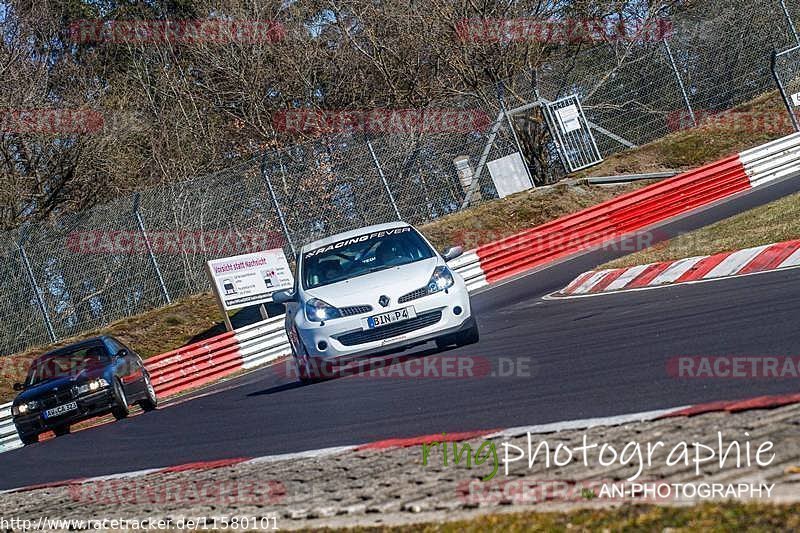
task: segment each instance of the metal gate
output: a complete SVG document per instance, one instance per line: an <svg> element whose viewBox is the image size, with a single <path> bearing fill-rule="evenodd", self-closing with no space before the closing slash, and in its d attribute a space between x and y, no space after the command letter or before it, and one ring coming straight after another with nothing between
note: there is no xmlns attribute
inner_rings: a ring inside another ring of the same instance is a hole
<svg viewBox="0 0 800 533"><path fill-rule="evenodd" d="M563 163L568 172L574 172L596 164L603 160L588 123L577 95L571 95L552 102L548 102L543 105L544 114Z"/></svg>
<svg viewBox="0 0 800 533"><path fill-rule="evenodd" d="M788 111L795 130L800 132L800 87L800 45L784 51L773 53L772 62L772 72Z"/></svg>

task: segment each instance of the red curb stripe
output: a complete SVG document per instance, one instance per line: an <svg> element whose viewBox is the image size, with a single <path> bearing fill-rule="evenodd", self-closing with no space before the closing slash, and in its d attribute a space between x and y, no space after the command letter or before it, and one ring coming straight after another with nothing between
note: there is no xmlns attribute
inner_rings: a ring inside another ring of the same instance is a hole
<svg viewBox="0 0 800 533"><path fill-rule="evenodd" d="M652 265L647 268L638 276L624 287L625 289L638 288L647 286L660 274L669 268L674 262L665 262L663 263L657 263Z"/></svg>
<svg viewBox="0 0 800 533"><path fill-rule="evenodd" d="M153 473L172 473L198 470L208 470L232 466L249 460L252 458L243 458L238 458L226 459L211 461L203 461L184 464L160 469Z"/></svg>
<svg viewBox="0 0 800 533"><path fill-rule="evenodd" d="M740 270L739 274L743 274L775 269L796 250L800 247L800 241L790 241L774 244L763 251Z"/></svg>
<svg viewBox="0 0 800 533"><path fill-rule="evenodd" d="M666 414L660 418L686 417L709 413L726 411L731 413L754 409L770 409L792 404L800 403L800 394L787 394L789 395L769 396L764 396L743 400L733 400L712 402L700 404Z"/></svg>
<svg viewBox="0 0 800 533"><path fill-rule="evenodd" d="M455 441L468 440L499 432L501 430L495 429L490 430L484 430L428 435L405 438L388 439L362 445L356 447L354 451L371 450L378 450L390 448L399 448L432 443L433 442L450 442Z"/></svg>
<svg viewBox="0 0 800 533"><path fill-rule="evenodd" d="M623 275L628 269L621 268L610 272L603 277L603 279L592 287L589 293L595 293L604 291L607 287L617 279Z"/></svg>
<svg viewBox="0 0 800 533"><path fill-rule="evenodd" d="M574 280L564 289L563 293L570 293L576 289L590 278L596 271L589 271L579 276Z"/></svg>
<svg viewBox="0 0 800 533"><path fill-rule="evenodd" d="M796 403L800 403L800 394L795 394L791 395L771 396L764 396L750 399L733 403L726 408L727 411L732 413L754 409L761 409L774 408Z"/></svg>
<svg viewBox="0 0 800 533"><path fill-rule="evenodd" d="M707 257L700 261L685 273L678 278L674 283L679 283L687 281L692 281L701 279L729 256L733 252L726 252Z"/></svg>
<svg viewBox="0 0 800 533"><path fill-rule="evenodd" d="M727 407L736 402L730 401L719 401L702 404L700 404L666 414L662 418L667 418L687 416L694 416L706 413L724 411Z"/></svg>

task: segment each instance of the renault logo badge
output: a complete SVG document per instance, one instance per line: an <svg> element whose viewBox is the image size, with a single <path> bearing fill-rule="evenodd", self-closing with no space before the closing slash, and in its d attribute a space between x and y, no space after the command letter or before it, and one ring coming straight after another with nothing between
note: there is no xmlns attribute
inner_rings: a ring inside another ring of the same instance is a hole
<svg viewBox="0 0 800 533"><path fill-rule="evenodd" d="M381 295L378 301L381 306L386 307L388 306L390 302L390 298L385 295Z"/></svg>

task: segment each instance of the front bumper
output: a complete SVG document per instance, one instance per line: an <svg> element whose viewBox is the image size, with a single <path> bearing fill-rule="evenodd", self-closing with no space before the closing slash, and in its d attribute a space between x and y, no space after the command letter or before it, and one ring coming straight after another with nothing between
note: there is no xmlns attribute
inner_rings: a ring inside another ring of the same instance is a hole
<svg viewBox="0 0 800 533"><path fill-rule="evenodd" d="M42 411L14 417L14 421L19 435L36 435L59 426L76 423L90 418L108 413L113 406L115 401L111 387L99 391L81 396L72 400L77 403L79 409L54 418L44 419Z"/></svg>
<svg viewBox="0 0 800 533"><path fill-rule="evenodd" d="M316 359L327 360L380 353L402 349L462 330L472 323L469 295L463 284L456 284L447 291L421 297L403 304L395 304L384 309L376 309L364 314L326 321L323 326L316 322L308 322L301 316L298 333L309 356ZM366 317L411 306L415 308L416 318L373 329L363 329L363 321Z"/></svg>

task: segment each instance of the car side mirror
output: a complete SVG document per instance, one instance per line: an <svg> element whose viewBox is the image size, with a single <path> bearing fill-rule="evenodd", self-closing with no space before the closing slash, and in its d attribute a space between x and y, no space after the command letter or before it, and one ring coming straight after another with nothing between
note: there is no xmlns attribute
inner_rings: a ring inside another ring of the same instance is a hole
<svg viewBox="0 0 800 533"><path fill-rule="evenodd" d="M116 359L121 360L119 359L124 359L129 356L129 352L125 349L120 349L115 356Z"/></svg>
<svg viewBox="0 0 800 533"><path fill-rule="evenodd" d="M274 303L280 304L284 304L295 300L295 294L292 290L288 289L284 289L272 293L272 299Z"/></svg>
<svg viewBox="0 0 800 533"><path fill-rule="evenodd" d="M18 392L23 391L25 387L24 386L22 383L14 383L13 386L13 390Z"/></svg>
<svg viewBox="0 0 800 533"><path fill-rule="evenodd" d="M448 247L441 253L446 262L456 258L463 254L463 248L460 246L454 246L452 247Z"/></svg>

